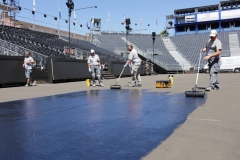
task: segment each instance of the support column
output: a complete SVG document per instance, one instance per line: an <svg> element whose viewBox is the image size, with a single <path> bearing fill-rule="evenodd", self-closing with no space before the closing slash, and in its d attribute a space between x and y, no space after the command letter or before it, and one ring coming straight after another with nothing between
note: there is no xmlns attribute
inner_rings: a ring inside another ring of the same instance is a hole
<svg viewBox="0 0 240 160"><path fill-rule="evenodd" d="M221 9L222 11L221 7L221 3L220 2L218 10L219 16L219 31L222 31L222 24L221 21L222 23L221 18Z"/></svg>

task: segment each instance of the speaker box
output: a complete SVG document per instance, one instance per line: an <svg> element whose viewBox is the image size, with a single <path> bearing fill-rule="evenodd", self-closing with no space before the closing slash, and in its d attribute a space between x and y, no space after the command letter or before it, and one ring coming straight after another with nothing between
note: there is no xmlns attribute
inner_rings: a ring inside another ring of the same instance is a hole
<svg viewBox="0 0 240 160"><path fill-rule="evenodd" d="M129 25L131 24L130 18L127 18L126 20L126 24Z"/></svg>
<svg viewBox="0 0 240 160"><path fill-rule="evenodd" d="M155 37L156 35L156 33L154 32L152 32L152 37Z"/></svg>

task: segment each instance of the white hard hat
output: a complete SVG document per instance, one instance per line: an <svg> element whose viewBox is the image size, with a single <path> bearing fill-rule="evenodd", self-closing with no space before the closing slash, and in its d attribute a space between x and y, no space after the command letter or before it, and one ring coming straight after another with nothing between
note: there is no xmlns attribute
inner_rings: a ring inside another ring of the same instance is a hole
<svg viewBox="0 0 240 160"><path fill-rule="evenodd" d="M96 52L92 49L89 51L92 53Z"/></svg>

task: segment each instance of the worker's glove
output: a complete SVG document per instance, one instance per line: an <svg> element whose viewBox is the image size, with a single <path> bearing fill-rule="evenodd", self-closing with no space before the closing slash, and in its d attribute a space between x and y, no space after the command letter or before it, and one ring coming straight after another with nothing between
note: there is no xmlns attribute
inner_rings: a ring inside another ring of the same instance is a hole
<svg viewBox="0 0 240 160"><path fill-rule="evenodd" d="M89 72L91 73L91 68L89 68Z"/></svg>
<svg viewBox="0 0 240 160"><path fill-rule="evenodd" d="M124 68L127 66L125 63Z"/></svg>
<svg viewBox="0 0 240 160"><path fill-rule="evenodd" d="M101 66L99 66L99 67L101 71Z"/></svg>

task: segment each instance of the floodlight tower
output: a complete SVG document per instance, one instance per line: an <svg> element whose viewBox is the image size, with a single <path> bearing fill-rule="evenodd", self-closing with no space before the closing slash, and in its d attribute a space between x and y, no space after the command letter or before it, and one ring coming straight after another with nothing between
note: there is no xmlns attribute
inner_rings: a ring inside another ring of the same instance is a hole
<svg viewBox="0 0 240 160"><path fill-rule="evenodd" d="M11 12L14 20L15 20L17 12L18 14L19 12L19 8L18 10L19 4L19 0L10 0L10 4L8 4L16 9L12 12Z"/></svg>
<svg viewBox="0 0 240 160"><path fill-rule="evenodd" d="M130 26L131 22L130 18L127 18L126 21L126 27L125 25L126 31L126 48L128 45L128 38L127 38L130 31L132 31L132 28ZM128 49L127 50L128 52Z"/></svg>
<svg viewBox="0 0 240 160"><path fill-rule="evenodd" d="M156 32L152 32L152 36L153 44L152 43L153 51L153 64L154 62L154 56L158 55L154 53L154 45L156 34Z"/></svg>
<svg viewBox="0 0 240 160"><path fill-rule="evenodd" d="M71 1L73 0L68 0L66 3L66 4L68 8L69 20L68 19L69 27L69 55L70 53L70 19L72 11L74 8L74 2Z"/></svg>

